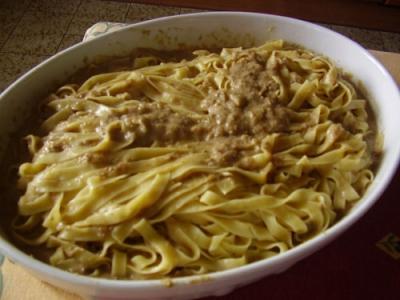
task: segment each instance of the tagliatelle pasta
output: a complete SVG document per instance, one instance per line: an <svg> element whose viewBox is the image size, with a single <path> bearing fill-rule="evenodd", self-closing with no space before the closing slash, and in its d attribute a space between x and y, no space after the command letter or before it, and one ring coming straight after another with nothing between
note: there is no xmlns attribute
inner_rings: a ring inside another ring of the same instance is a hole
<svg viewBox="0 0 400 300"><path fill-rule="evenodd" d="M367 111L367 103L340 71L326 58L280 40L267 42L259 47L224 49L218 54L203 50L194 51L194 58L175 62L161 62L157 56L137 57L131 70L99 74L91 77L82 84L65 85L47 99L45 105L46 120L41 124L41 134L26 136L32 160L20 165L18 186L23 192L18 203L18 215L13 224L14 237L27 246L49 251L48 263L62 269L85 275L116 278L150 279L208 273L237 267L284 252L324 231L346 213L363 195L374 177L372 169L378 150L374 149L376 130Z"/></svg>

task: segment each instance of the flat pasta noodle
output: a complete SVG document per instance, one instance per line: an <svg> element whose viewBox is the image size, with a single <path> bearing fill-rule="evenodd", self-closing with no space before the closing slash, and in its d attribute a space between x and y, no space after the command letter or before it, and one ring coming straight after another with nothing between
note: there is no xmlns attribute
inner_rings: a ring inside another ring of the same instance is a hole
<svg viewBox="0 0 400 300"><path fill-rule="evenodd" d="M20 243L50 252L47 262L61 269L85 275L110 278L150 279L201 274L229 269L282 253L327 230L363 196L374 177L373 166L380 152L372 146L376 132L367 102L334 64L326 58L278 39L253 48L226 48L217 53L201 50L195 51L192 58L173 63L151 54L136 58L131 69L92 76L81 85L73 84L63 86L45 101L47 117L41 124L40 134L30 134L26 138L31 160L20 165L18 187L23 191L18 203L18 213L12 225L13 235Z"/></svg>

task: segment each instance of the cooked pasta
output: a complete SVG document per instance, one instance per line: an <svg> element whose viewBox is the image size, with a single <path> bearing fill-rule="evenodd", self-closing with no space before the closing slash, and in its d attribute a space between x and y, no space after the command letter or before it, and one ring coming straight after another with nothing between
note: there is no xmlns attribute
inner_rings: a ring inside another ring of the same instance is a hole
<svg viewBox="0 0 400 300"><path fill-rule="evenodd" d="M18 203L18 215L13 223L14 237L27 246L50 251L48 263L64 270L86 275L111 278L151 279L208 273L237 267L282 253L323 232L349 211L363 195L374 177L372 167L378 151L374 146L376 131L368 113L367 102L341 72L327 58L277 39L256 47L223 49L218 53L201 50L193 52L194 57L176 62L161 61L157 56L138 56L130 70L99 74L91 77L82 84L65 85L46 99L44 106L45 121L41 124L40 133L26 136L31 160L20 165L18 187L23 191Z"/></svg>

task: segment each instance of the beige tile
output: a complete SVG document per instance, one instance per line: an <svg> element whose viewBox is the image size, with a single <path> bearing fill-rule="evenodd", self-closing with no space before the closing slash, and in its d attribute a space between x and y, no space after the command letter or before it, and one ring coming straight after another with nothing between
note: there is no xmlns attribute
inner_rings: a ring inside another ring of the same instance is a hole
<svg viewBox="0 0 400 300"><path fill-rule="evenodd" d="M128 10L129 4L125 3L110 1L88 0L84 0L81 4L77 12L77 17L93 17L110 18L109 22L110 21L114 21L124 19Z"/></svg>
<svg viewBox="0 0 400 300"><path fill-rule="evenodd" d="M20 20L22 16L21 12L15 10L9 9L0 9L0 24L2 27L1 29L3 30L3 26L6 26L11 24L15 25Z"/></svg>
<svg viewBox="0 0 400 300"><path fill-rule="evenodd" d="M85 32L87 28L96 23L101 21L118 22L124 22L126 15L128 11L129 4L125 3L108 1L88 0L84 0L79 7L75 15L72 20L67 32L68 34L81 35Z"/></svg>
<svg viewBox="0 0 400 300"><path fill-rule="evenodd" d="M328 26L334 30L348 37L362 45L364 47L369 49L380 50L384 50L383 40L381 32L377 31L357 28L343 26L333 25Z"/></svg>
<svg viewBox="0 0 400 300"><path fill-rule="evenodd" d="M16 22L20 20L24 12L16 9L0 8L0 23L2 26L7 24L8 23L12 22Z"/></svg>
<svg viewBox="0 0 400 300"><path fill-rule="evenodd" d="M29 11L24 14L21 20L18 24L14 31L14 34L25 35L40 35L38 34L47 35L58 34L63 35L66 31L69 24L72 19L73 15L57 12L33 11Z"/></svg>
<svg viewBox="0 0 400 300"><path fill-rule="evenodd" d="M380 50L384 50L383 39L380 31L376 31L363 29L358 29L358 30L352 37L352 38L363 46L368 49Z"/></svg>
<svg viewBox="0 0 400 300"><path fill-rule="evenodd" d="M152 19L160 17L173 15L177 15L181 13L181 9L175 7L161 6L142 4L138 4L132 3L130 5L126 20L126 22L137 22L145 20Z"/></svg>
<svg viewBox="0 0 400 300"><path fill-rule="evenodd" d="M0 12L0 29L1 27L0 34L0 50L10 35L13 30L17 25L18 21L20 20L21 16L20 12L17 11L12 9L1 9Z"/></svg>
<svg viewBox="0 0 400 300"><path fill-rule="evenodd" d="M28 55L23 54L5 53L0 53L0 70L3 70L0 73L0 90L3 90L11 83L24 73L39 63L48 58L48 56Z"/></svg>
<svg viewBox="0 0 400 300"><path fill-rule="evenodd" d="M8 38L10 33L10 31L5 31L1 30L0 33L0 50Z"/></svg>
<svg viewBox="0 0 400 300"><path fill-rule="evenodd" d="M347 26L335 25L325 25L327 26L331 29L346 36L350 38L354 35L354 31L358 29L354 28L348 27Z"/></svg>
<svg viewBox="0 0 400 300"><path fill-rule="evenodd" d="M56 53L58 47L64 35L60 34L50 34L46 35L40 34L22 35L18 34L12 34L3 47L2 51L7 52L23 54L42 55L51 55Z"/></svg>
<svg viewBox="0 0 400 300"><path fill-rule="evenodd" d="M71 14L75 13L78 7L81 2L81 0L33 0L32 3L29 8L29 11L36 11L53 12L60 13Z"/></svg>
<svg viewBox="0 0 400 300"><path fill-rule="evenodd" d="M208 10L197 9L191 8L180 8L180 14L187 14L194 13L207 12Z"/></svg>
<svg viewBox="0 0 400 300"><path fill-rule="evenodd" d="M20 11L22 14L24 10L27 9L30 4L32 0L1 0L0 3L0 11L5 10L3 9L8 9ZM37 1L35 0L34 0L32 1Z"/></svg>
<svg viewBox="0 0 400 300"><path fill-rule="evenodd" d="M382 36L384 45L384 49L385 51L396 52L400 53L400 33L384 32L382 32Z"/></svg>
<svg viewBox="0 0 400 300"><path fill-rule="evenodd" d="M61 51L74 45L81 42L83 38L83 35L74 35L68 34L64 36L62 41L58 48L58 51Z"/></svg>

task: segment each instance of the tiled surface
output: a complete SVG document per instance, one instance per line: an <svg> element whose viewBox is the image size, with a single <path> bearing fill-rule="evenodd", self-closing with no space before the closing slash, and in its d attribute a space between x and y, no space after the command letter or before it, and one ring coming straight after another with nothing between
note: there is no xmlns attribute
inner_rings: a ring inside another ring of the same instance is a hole
<svg viewBox="0 0 400 300"><path fill-rule="evenodd" d="M382 35L384 48L386 51L397 52L399 52L400 54L400 34L395 33L383 32L382 31Z"/></svg>
<svg viewBox="0 0 400 300"><path fill-rule="evenodd" d="M2 0L0 2L0 9L1 11L5 9L7 9L19 11L23 11L31 4L29 3L33 0ZM37 0L34 0L35 1Z"/></svg>
<svg viewBox="0 0 400 300"><path fill-rule="evenodd" d="M177 15L181 13L181 10L178 8L163 6L150 5L138 4L131 4L127 15L126 22L137 22L149 19L167 16L172 15Z"/></svg>
<svg viewBox="0 0 400 300"><path fill-rule="evenodd" d="M205 12L208 10L203 10L191 8L180 8L181 15L182 14L197 13L201 12Z"/></svg>
<svg viewBox="0 0 400 300"><path fill-rule="evenodd" d="M0 36L0 47L2 47L10 35L20 19L21 18L17 14L13 14L13 11L8 9L4 9L4 10L0 9L0 20L1 25Z"/></svg>
<svg viewBox="0 0 400 300"><path fill-rule="evenodd" d="M81 2L81 0L31 0L32 2L29 8L30 11L55 12L56 13L74 14L79 6ZM14 0L17 1L19 0Z"/></svg>
<svg viewBox="0 0 400 300"><path fill-rule="evenodd" d="M29 0L25 1L25 0L18 1L12 0L1 0L0 3L0 49L5 43L12 32L17 25L29 5Z"/></svg>
<svg viewBox="0 0 400 300"><path fill-rule="evenodd" d="M71 20L73 16L72 14L63 12L37 11L27 11L23 16L17 26L14 30L13 35L25 35L40 34L44 35L53 34L63 35Z"/></svg>
<svg viewBox="0 0 400 300"><path fill-rule="evenodd" d="M77 10L67 31L68 34L80 34L84 33L87 28L96 23L100 21L124 22L129 8L129 4L125 3L109 1L87 0L83 0Z"/></svg>
<svg viewBox="0 0 400 300"><path fill-rule="evenodd" d="M80 41L88 27L100 21L132 23L153 18L184 13L195 13L203 10L187 8L180 8L132 3L95 0L0 0L0 91L2 90L20 75L44 59ZM330 25L324 25L345 35L357 41L367 48L389 51L400 52L400 34L381 32L349 27Z"/></svg>
<svg viewBox="0 0 400 300"><path fill-rule="evenodd" d="M384 50L383 44L383 40L381 32L357 28L353 28L349 27L334 25L330 25L329 27L334 30L354 40L362 45L366 48L377 50Z"/></svg>
<svg viewBox="0 0 400 300"><path fill-rule="evenodd" d="M25 54L7 53L0 53L0 66L1 70L0 75L0 90L3 90L7 85L11 83L29 69L44 60L50 56L44 56L33 54L28 54L30 55Z"/></svg>
<svg viewBox="0 0 400 300"><path fill-rule="evenodd" d="M60 51L61 51L78 43L82 41L83 37L83 34L79 34L75 35L71 34L67 34L63 37L62 41L57 50Z"/></svg>
<svg viewBox="0 0 400 300"><path fill-rule="evenodd" d="M16 34L11 36L7 41L3 47L1 51L8 53L12 53L32 55L38 54L39 55L50 55L55 54L58 47L61 41L63 36L59 34L40 34L34 33L29 35L21 34Z"/></svg>

